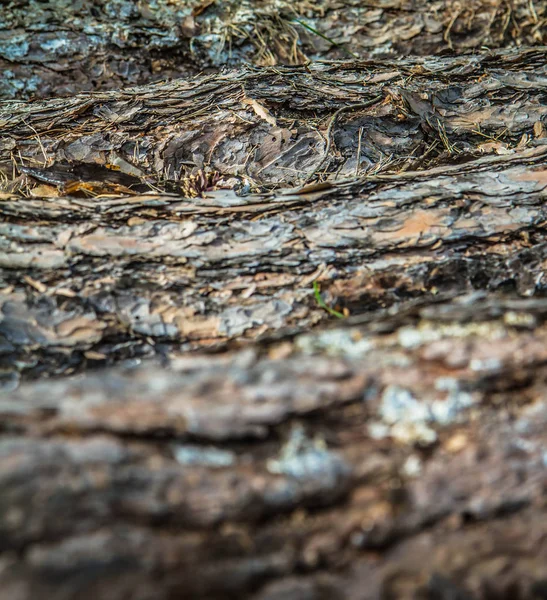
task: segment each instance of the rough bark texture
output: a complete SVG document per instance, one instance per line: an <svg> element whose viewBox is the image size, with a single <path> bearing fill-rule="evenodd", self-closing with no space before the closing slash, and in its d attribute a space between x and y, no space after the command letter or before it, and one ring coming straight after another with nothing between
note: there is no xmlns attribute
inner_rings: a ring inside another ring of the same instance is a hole
<svg viewBox="0 0 547 600"><path fill-rule="evenodd" d="M3 402L2 479L2 591L6 598L177 598L181 597L326 598L540 598L545 584L545 452L546 300L472 300L468 297L361 325L297 336L290 344L218 355L173 359L170 370L154 367L91 373L82 378L24 385Z"/></svg>
<svg viewBox="0 0 547 600"><path fill-rule="evenodd" d="M449 52L547 43L547 4L539 0L471 0L463 3L450 0L372 0L366 3L355 0L330 0L290 2L283 0L157 0L151 2L128 0L54 0L47 2L36 0L15 0L4 4L0 16L0 97L11 98L56 96L97 89L110 89L194 73L222 66L240 65L244 61L259 65L296 64L321 58L338 59Z"/></svg>
<svg viewBox="0 0 547 600"><path fill-rule="evenodd" d="M185 80L29 102L9 101L0 106L0 598L19 600L173 600L181 598L323 599L538 600L547 594L547 394L546 198L547 194L547 52L539 47L456 56L238 68ZM98 60L124 19L105 21L107 11L141 4L100 2L92 18L106 22L91 53L67 53L74 91L89 86L75 76L77 61ZM464 9L438 2L439 36L453 45ZM345 4L335 13L343 20L347 11L377 11L383 28L404 8L398 1L378 7ZM522 36L533 34L518 20L533 12L539 21L544 4L514 2L508 6ZM438 3L407 3L404 19L414 20ZM423 33L406 41L422 53L440 41ZM189 5L167 3L149 18L168 18ZM213 2L192 17L203 26L221 6ZM502 5L476 2L474 19ZM240 44L238 59L258 50ZM137 31L140 16L133 15L129 31ZM45 63L42 57L28 72L38 73ZM470 33L460 43L474 47Z"/></svg>
<svg viewBox="0 0 547 600"><path fill-rule="evenodd" d="M313 282L321 283L326 301L349 314L374 314L375 309L469 291L507 289L530 295L542 287L543 247L540 242L545 220L546 157L545 50L528 50L481 57L398 61L398 65L379 63L235 71L220 76L28 104L8 103L1 112L0 162L7 178L0 204L4 217L0 255L4 292L0 299L3 313L4 357L12 379L20 372L68 373L84 361L100 362L252 339L286 330L303 331L328 315L313 296Z"/></svg>

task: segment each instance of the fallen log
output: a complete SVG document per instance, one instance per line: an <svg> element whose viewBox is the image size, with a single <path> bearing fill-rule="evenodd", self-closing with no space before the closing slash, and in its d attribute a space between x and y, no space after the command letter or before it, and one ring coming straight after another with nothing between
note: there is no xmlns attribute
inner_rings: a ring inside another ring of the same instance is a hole
<svg viewBox="0 0 547 600"><path fill-rule="evenodd" d="M81 377L25 384L3 398L0 474L1 592L5 598L272 598L483 598L540 598L545 580L545 452L546 300L468 297L406 311L391 311L369 323L305 333L285 341L227 353L173 357L169 369L153 365L93 372Z"/></svg>
<svg viewBox="0 0 547 600"><path fill-rule="evenodd" d="M546 151L544 121L545 50L526 50L470 57L398 61L398 70L390 63L349 64L300 68L246 69L219 76L41 102L8 104L1 112L0 160L6 180L0 202L3 242L0 249L3 362L11 380L22 373L69 373L80 366L204 347L221 348L227 344L306 329L330 316L316 301L313 286L320 287L327 304L348 315L372 315L388 306L433 300L438 293L455 296L475 289L533 294L543 289L542 275Z"/></svg>
<svg viewBox="0 0 547 600"><path fill-rule="evenodd" d="M193 79L40 101L5 103L0 109L0 361L0 597L69 599L278 598L541 598L545 588L545 372L546 366L545 229L546 159L545 48L462 56L239 69Z"/></svg>
<svg viewBox="0 0 547 600"><path fill-rule="evenodd" d="M128 0L83 2L20 0L3 5L0 22L0 98L23 98L69 95L82 91L113 89L138 84L249 63L261 66L305 63L311 60L357 59L419 55L547 44L547 6L536 0L473 0L464 4L447 0L375 0L366 3L350 1L290 2L283 0L190 0L143 2Z"/></svg>

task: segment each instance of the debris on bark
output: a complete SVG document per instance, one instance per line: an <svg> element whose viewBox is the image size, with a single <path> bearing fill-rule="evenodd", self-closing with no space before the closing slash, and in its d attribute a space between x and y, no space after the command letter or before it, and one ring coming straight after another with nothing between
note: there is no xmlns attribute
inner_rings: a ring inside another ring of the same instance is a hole
<svg viewBox="0 0 547 600"><path fill-rule="evenodd" d="M153 85L126 92L109 92L27 104L9 103L1 113L0 160L6 175L0 205L4 217L0 258L4 291L1 296L4 367L11 373L68 373L85 364L214 346L308 328L329 316L324 307L350 315L368 314L442 294L453 296L476 289L513 290L524 296L542 289L542 245L529 249L544 227L546 139L536 124L546 120L547 106L542 101L546 64L544 51L526 50L471 57L399 61L398 70L390 63L368 64L373 73L354 63L332 66L234 71L217 77ZM249 99L263 107L275 124L249 104ZM320 286L324 306L314 296L314 285ZM405 83L412 70L419 72Z"/></svg>

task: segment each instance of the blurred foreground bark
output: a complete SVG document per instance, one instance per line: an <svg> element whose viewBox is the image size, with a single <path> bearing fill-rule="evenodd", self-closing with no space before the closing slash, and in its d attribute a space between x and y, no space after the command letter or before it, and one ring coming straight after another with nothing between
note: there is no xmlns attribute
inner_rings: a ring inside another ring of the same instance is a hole
<svg viewBox="0 0 547 600"><path fill-rule="evenodd" d="M237 69L195 79L35 102L8 102L0 108L0 266L0 350L3 392L0 402L0 598L29 599L320 598L534 599L546 596L547 299L545 294L547 157L546 50L538 48L460 56Z"/></svg>

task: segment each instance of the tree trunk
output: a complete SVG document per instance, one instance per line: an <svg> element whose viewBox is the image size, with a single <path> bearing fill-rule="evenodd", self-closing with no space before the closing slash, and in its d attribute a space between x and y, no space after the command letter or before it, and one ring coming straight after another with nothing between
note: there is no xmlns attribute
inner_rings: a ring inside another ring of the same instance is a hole
<svg viewBox="0 0 547 600"><path fill-rule="evenodd" d="M0 597L21 600L231 598L275 599L542 598L547 585L546 448L547 304L544 281L547 168L545 48L445 57L241 68L187 80L31 102L6 102L0 109L0 212L0 347L3 393L0 403Z"/></svg>

